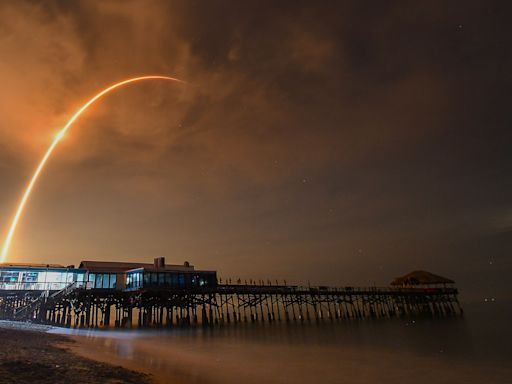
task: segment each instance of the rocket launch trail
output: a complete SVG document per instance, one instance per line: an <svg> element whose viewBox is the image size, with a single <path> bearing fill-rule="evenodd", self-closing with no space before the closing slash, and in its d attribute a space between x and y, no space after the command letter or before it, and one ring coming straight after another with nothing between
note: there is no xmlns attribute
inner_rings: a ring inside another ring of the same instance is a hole
<svg viewBox="0 0 512 384"><path fill-rule="evenodd" d="M60 141L64 136L76 120L94 103L110 92L129 84L141 81L152 80L171 81L180 83L184 83L183 81L172 77L157 75L144 76L136 77L124 80L111 85L103 89L86 102L68 121L64 127L60 130L42 158L25 189L13 218L3 245L0 257L0 262L5 262L8 255L10 246L12 242L16 229L25 207L28 199L35 185L47 162Z"/></svg>

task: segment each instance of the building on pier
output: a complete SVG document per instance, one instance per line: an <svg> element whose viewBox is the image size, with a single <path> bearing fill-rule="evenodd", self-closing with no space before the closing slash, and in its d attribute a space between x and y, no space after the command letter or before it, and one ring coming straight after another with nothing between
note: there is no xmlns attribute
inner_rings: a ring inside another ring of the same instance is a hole
<svg viewBox="0 0 512 384"><path fill-rule="evenodd" d="M59 291L71 286L91 290L106 290L129 291L151 288L163 289L167 288L180 289L188 289L198 287L213 287L217 285L216 271L209 271L197 270L187 262L181 265L165 264L165 258L159 257L152 263L111 262L95 261L82 261L77 269L72 266L66 267L54 264L15 264L9 263L0 265L0 290L13 291Z"/></svg>
<svg viewBox="0 0 512 384"><path fill-rule="evenodd" d="M85 285L87 270L77 269L72 266L68 267L52 264L45 265L41 264L14 264L10 263L0 265L0 290L9 291L55 291L63 289L70 284L74 284L78 287L82 287Z"/></svg>

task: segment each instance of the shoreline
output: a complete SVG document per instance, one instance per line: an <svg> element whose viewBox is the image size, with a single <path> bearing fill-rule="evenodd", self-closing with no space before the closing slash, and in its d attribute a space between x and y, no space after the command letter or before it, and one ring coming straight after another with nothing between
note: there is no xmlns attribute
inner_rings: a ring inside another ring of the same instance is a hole
<svg viewBox="0 0 512 384"><path fill-rule="evenodd" d="M349 384L360 384L364 382L395 383L409 381L421 384L430 384L444 378L448 381L480 384L484 382L509 383L511 374L509 365L510 349L507 343L511 333L509 325L512 313L508 301L466 305L465 317L444 319L418 319L411 321L405 319L318 324L282 323L269 326L248 323L244 326L210 328L140 329L76 329L17 322L0 322L0 328L8 327L8 332L20 332L20 327L39 331L45 338L58 335L58 340L51 338L55 347L63 347L68 355L74 353L92 363L93 369L98 366L94 361L107 362L112 366L124 367L129 372L150 374L144 381L115 377L110 373L99 378L88 376L87 370L75 371L73 380L61 380L56 376L49 380L43 381L34 376L0 381L8 383L128 383L133 382L222 384L243 382L249 384L271 383L275 384L339 383L343 371L343 381ZM49 353L40 348L36 348L37 353ZM28 348L33 348L31 340L30 345L20 344ZM30 361L36 362L33 351ZM36 332L22 331L31 336Z"/></svg>
<svg viewBox="0 0 512 384"><path fill-rule="evenodd" d="M123 367L94 360L77 353L78 344L76 340L66 335L47 333L55 327L43 325L1 320L0 325L0 337L2 344L0 351L0 377L2 377L2 383L13 383L34 382L46 384L61 383L71 384L92 383L106 383L149 384L154 382L152 377L148 374Z"/></svg>

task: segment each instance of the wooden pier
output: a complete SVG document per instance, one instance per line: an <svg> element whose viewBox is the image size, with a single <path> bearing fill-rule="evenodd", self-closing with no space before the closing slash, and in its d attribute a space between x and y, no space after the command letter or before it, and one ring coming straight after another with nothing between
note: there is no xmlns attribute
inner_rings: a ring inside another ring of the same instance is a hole
<svg viewBox="0 0 512 384"><path fill-rule="evenodd" d="M0 318L5 319L43 323L67 327L93 328L102 327L165 327L201 325L210 326L241 323L306 322L341 321L371 318L415 317L419 316L440 317L460 315L463 311L457 298L458 290L452 287L421 288L379 287L348 287L340 288L267 285L220 284L214 287L187 289L146 289L130 291L93 290L71 285L59 291L0 291Z"/></svg>

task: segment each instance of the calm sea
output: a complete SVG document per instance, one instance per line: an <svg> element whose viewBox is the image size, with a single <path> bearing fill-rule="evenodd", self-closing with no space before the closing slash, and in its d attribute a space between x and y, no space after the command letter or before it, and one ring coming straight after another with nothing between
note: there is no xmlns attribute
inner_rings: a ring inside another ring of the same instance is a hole
<svg viewBox="0 0 512 384"><path fill-rule="evenodd" d="M512 383L512 303L490 302L465 306L465 317L445 319L371 320L312 324L232 325L221 328L209 329L196 328L188 329L133 331L86 331L60 330L55 332L68 332L74 334L78 342L74 348L82 355L151 373L159 383L336 383L426 383Z"/></svg>

